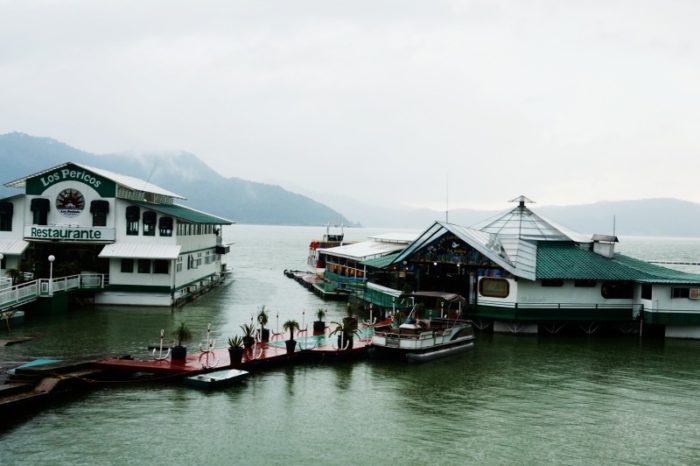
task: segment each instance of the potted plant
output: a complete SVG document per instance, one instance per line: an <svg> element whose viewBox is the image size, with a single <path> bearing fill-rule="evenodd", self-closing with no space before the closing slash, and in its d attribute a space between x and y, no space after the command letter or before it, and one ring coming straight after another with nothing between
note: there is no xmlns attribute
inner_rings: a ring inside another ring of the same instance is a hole
<svg viewBox="0 0 700 466"><path fill-rule="evenodd" d="M190 340L192 336L191 332L186 326L185 322L181 322L179 326L172 332L172 336L176 339L177 344L171 348L171 356L172 360L186 360L187 348L183 344Z"/></svg>
<svg viewBox="0 0 700 466"><path fill-rule="evenodd" d="M334 330L328 335L331 336L337 334L337 345L339 350L348 350L353 348L354 340L354 336L357 332L357 321L353 322L344 318L342 322L331 322L335 326Z"/></svg>
<svg viewBox="0 0 700 466"><path fill-rule="evenodd" d="M266 311L266 307L264 304L260 309L257 316L257 321L260 326L260 341L264 342L268 342L270 333L269 329L264 328L268 322L268 315Z"/></svg>
<svg viewBox="0 0 700 466"><path fill-rule="evenodd" d="M235 367L240 365L241 363L244 350L243 346L243 341L242 336L236 335L233 337L229 337L228 340L229 347L228 349L230 360L230 366Z"/></svg>
<svg viewBox="0 0 700 466"><path fill-rule="evenodd" d="M285 341L288 355L294 353L297 342L294 339L294 330L299 330L299 323L295 320L288 320L284 322L283 327L284 330L289 330L290 334L290 338Z"/></svg>
<svg viewBox="0 0 700 466"><path fill-rule="evenodd" d="M326 316L326 312L323 308L319 308L316 313L317 320L313 322L313 331L314 335L324 334L325 330L325 326L324 317Z"/></svg>
<svg viewBox="0 0 700 466"><path fill-rule="evenodd" d="M250 349L253 345L255 341L254 335L255 331L255 326L251 323L249 324L245 324L240 326L244 334L242 338L243 344L246 349Z"/></svg>

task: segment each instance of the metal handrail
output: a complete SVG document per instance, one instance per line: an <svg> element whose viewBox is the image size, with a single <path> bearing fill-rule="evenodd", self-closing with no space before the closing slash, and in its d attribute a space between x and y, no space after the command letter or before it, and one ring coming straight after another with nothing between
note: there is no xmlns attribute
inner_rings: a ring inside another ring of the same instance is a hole
<svg viewBox="0 0 700 466"><path fill-rule="evenodd" d="M58 277L51 280L43 278L23 283L7 288L0 290L0 311L21 305L35 300L41 297L46 297L51 296L51 293L75 290L76 289L91 289L104 288L108 283L108 275L104 274L78 274L64 277Z"/></svg>

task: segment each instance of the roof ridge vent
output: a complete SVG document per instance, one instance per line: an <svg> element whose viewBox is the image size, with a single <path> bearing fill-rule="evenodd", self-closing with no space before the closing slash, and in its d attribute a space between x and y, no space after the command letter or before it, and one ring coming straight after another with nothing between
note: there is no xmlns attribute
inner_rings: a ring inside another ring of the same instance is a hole
<svg viewBox="0 0 700 466"><path fill-rule="evenodd" d="M592 234L593 246L593 252L608 258L614 257L615 253L614 249L615 247L615 243L619 242L617 236L612 235Z"/></svg>

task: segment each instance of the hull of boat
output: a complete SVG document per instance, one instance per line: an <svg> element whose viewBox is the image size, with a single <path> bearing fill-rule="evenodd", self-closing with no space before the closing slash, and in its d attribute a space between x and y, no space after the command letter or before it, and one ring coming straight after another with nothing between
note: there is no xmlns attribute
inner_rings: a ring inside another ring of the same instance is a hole
<svg viewBox="0 0 700 466"><path fill-rule="evenodd" d="M473 341L466 344L457 346L419 353L407 353L405 356L409 362L421 362L432 361L432 360L450 356L468 351L472 349L474 345Z"/></svg>
<svg viewBox="0 0 700 466"><path fill-rule="evenodd" d="M386 346L373 343L370 349L372 357L398 359L402 359L415 362L431 360L449 356L467 351L472 349L474 345L474 340L473 336L469 336L438 345L411 349L390 346Z"/></svg>
<svg viewBox="0 0 700 466"><path fill-rule="evenodd" d="M237 369L225 369L227 370L222 370L193 376L185 378L185 384L196 388L211 389L230 385L244 380L250 374L246 371Z"/></svg>

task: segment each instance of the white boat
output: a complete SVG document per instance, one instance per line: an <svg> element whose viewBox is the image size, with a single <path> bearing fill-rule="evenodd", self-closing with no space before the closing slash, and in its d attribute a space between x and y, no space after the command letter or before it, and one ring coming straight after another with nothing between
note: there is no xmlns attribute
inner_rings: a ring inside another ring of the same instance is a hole
<svg viewBox="0 0 700 466"><path fill-rule="evenodd" d="M474 347L474 332L470 323L459 318L464 298L457 294L436 292L415 292L410 297L424 297L437 298L446 303L458 303L459 309L456 318L447 318L443 317L420 320L417 315L417 307L415 303L405 322L396 327L377 328L371 342L372 353L378 356L391 357L417 362L427 361L467 351Z"/></svg>
<svg viewBox="0 0 700 466"><path fill-rule="evenodd" d="M336 228L340 228L340 233L331 233L330 230L331 225L329 223L326 227L326 232L321 240L314 240L310 242L307 260L307 265L310 271L321 277L325 270L325 260L321 256L318 249L338 247L344 244L344 225L339 226L335 225Z"/></svg>
<svg viewBox="0 0 700 466"><path fill-rule="evenodd" d="M217 371L195 375L185 378L185 383L190 386L197 388L203 388L208 389L217 388L230 385L243 380L248 377L249 373L248 371L236 369L226 369Z"/></svg>

